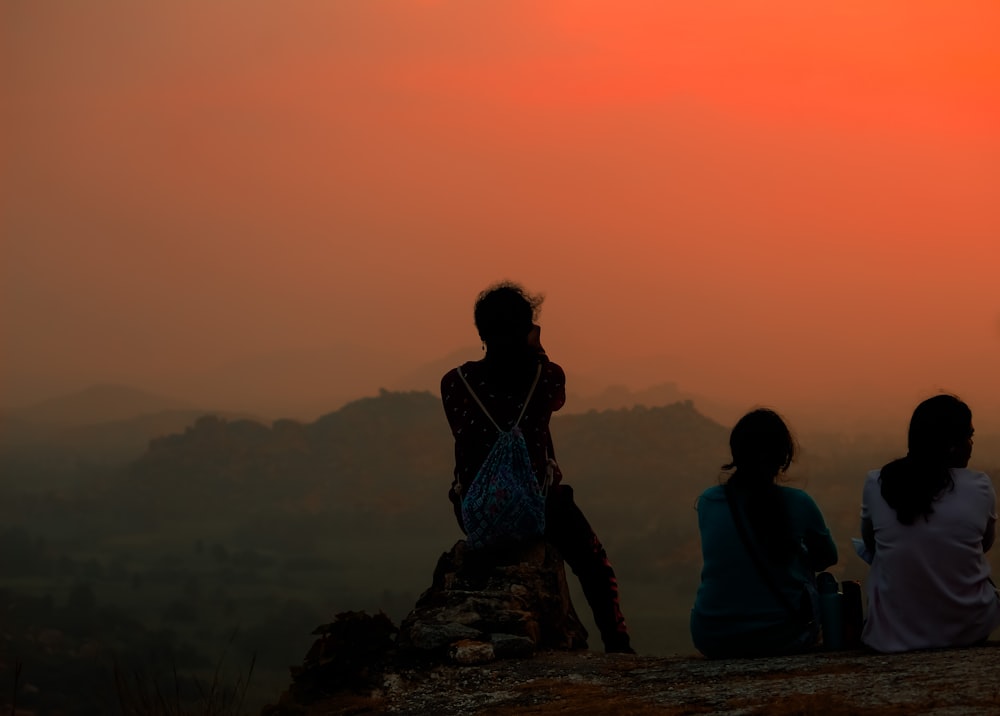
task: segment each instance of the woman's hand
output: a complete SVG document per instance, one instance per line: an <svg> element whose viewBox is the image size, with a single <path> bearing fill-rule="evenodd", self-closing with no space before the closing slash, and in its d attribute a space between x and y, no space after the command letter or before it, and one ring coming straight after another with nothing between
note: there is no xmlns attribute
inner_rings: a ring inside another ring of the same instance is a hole
<svg viewBox="0 0 1000 716"><path fill-rule="evenodd" d="M527 343L529 347L541 354L546 353L540 342L540 334L541 328L537 324L533 324L527 335Z"/></svg>

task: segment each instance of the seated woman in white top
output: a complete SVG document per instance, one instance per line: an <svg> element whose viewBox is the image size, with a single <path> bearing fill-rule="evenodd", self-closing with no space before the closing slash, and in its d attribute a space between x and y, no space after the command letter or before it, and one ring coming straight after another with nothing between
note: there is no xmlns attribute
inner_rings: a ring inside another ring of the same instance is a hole
<svg viewBox="0 0 1000 716"><path fill-rule="evenodd" d="M1000 603L985 555L993 542L997 516L995 491L987 474L967 469L973 446L972 414L967 405L952 395L939 395L922 402L914 412L909 426L907 455L869 473L863 491L861 532L868 551L874 554L867 586L869 615L862 634L863 643L881 652L899 652L917 649L971 645L985 640L1000 623Z"/></svg>

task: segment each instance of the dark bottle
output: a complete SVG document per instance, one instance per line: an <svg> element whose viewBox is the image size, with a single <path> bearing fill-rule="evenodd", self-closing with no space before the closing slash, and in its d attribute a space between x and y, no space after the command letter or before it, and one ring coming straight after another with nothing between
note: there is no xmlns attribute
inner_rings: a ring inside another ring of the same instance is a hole
<svg viewBox="0 0 1000 716"><path fill-rule="evenodd" d="M843 637L843 627L842 598L839 592L836 578L828 572L823 572L817 575L817 589L819 593L820 609L820 617L822 629L823 647L828 650L835 650L844 648Z"/></svg>
<svg viewBox="0 0 1000 716"><path fill-rule="evenodd" d="M863 614L861 582L850 580L841 582L842 595L843 633L844 648L854 649L862 647L861 637L864 621Z"/></svg>

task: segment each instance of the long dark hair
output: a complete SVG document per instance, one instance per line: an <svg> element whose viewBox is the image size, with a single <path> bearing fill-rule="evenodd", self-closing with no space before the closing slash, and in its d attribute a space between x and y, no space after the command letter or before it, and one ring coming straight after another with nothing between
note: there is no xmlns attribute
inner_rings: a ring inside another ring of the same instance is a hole
<svg viewBox="0 0 1000 716"><path fill-rule="evenodd" d="M783 419L773 410L761 408L744 415L733 428L730 437L731 462L722 466L724 470L734 470L725 483L725 489L744 505L750 527L758 542L772 559L780 563L790 562L799 547L793 537L787 508L776 483L778 476L786 472L794 459L795 441Z"/></svg>
<svg viewBox="0 0 1000 716"><path fill-rule="evenodd" d="M894 510L900 523L911 526L921 515L926 521L933 512L933 503L940 495L955 486L950 468L956 465L956 448L971 437L972 413L968 405L953 395L941 394L923 401L914 411L909 425L906 456L892 461L883 467L880 474L881 495Z"/></svg>

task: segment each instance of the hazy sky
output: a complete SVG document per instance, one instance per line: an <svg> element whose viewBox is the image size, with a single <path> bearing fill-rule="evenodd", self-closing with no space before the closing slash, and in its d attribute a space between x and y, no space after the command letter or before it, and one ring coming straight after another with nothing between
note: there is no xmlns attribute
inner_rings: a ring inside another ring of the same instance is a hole
<svg viewBox="0 0 1000 716"><path fill-rule="evenodd" d="M26 402L101 379L169 393L244 357L275 367L275 386L316 376L290 375L280 356L308 352L329 364L328 385L309 385L318 397L375 390L387 365L400 374L478 341L470 317L475 293L492 281L510 277L548 295L541 321L548 352L571 371L637 387L659 380L747 404L848 406L863 413L905 405L941 388L958 392L976 407L1000 404L1000 8L996 1L845 0L835 3L767 0L680 2L370 0L169 2L8 0L0 5L2 304L2 404Z"/></svg>

